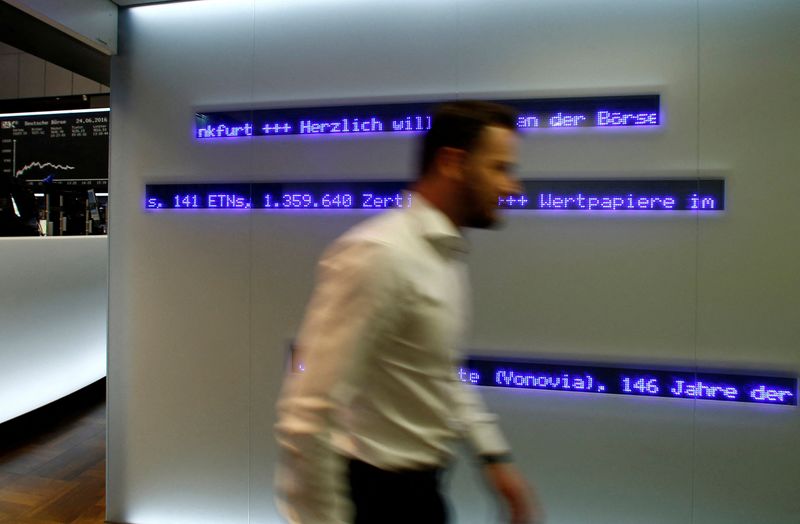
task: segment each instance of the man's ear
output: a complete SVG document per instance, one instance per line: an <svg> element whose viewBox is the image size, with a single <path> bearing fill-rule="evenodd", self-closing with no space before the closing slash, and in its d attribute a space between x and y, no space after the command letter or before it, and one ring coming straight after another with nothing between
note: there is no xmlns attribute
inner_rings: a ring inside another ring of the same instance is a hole
<svg viewBox="0 0 800 524"><path fill-rule="evenodd" d="M460 149L449 147L443 147L437 150L434 160L436 170L442 177L450 180L459 182L463 180L463 168L466 155L466 151Z"/></svg>

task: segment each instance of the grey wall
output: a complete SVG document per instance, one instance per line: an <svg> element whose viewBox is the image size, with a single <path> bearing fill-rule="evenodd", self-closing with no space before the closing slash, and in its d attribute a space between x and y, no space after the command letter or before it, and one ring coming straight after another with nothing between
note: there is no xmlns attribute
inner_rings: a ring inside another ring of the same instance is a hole
<svg viewBox="0 0 800 524"><path fill-rule="evenodd" d="M512 215L506 231L470 233L476 317L469 346L488 352L610 362L663 363L798 373L798 209L798 69L800 5L792 1L677 0L668 2L551 0L492 3L473 0L387 2L301 0L290 4L243 0L182 3L136 8L120 13L119 55L113 58L110 261L108 516L111 521L138 523L278 523L272 500L273 406L284 370L286 342L294 335L309 293L315 260L328 242L368 214L144 213L144 184L162 182L409 177L414 147L413 137L323 138L290 137L199 143L191 137L194 110L347 103L475 96L561 96L659 92L666 122L660 131L536 133L524 137L520 170L523 177L690 176L723 175L727 182L727 212L713 216L688 213L652 216L529 213ZM800 512L799 410L785 407L528 391L483 390L486 400L500 414L520 465L538 487L551 524L632 523L786 524ZM497 522L497 510L467 458L452 476L450 489L460 524Z"/></svg>

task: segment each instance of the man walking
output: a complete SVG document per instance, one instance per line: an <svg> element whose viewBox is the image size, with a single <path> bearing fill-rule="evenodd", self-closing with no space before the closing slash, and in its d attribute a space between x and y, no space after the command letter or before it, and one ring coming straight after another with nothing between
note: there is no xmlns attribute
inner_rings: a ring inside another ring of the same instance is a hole
<svg viewBox="0 0 800 524"><path fill-rule="evenodd" d="M464 437L482 461L485 477L505 502L513 524L530 522L532 510L527 486L511 461L509 447L476 391L459 382L454 369L460 360L457 350L467 322L469 294L464 261L467 248L461 228L488 228L498 224L498 197L519 192L518 183L511 177L517 158L516 116L509 108L485 102L455 102L440 106L423 141L419 177L412 187L410 208L389 211L356 226L333 243L320 262L317 284L298 338L298 350L306 371L287 378L278 407L276 433L282 454L276 481L281 511L291 524L446 524L448 509L439 489L440 475L452 456L452 443Z"/></svg>

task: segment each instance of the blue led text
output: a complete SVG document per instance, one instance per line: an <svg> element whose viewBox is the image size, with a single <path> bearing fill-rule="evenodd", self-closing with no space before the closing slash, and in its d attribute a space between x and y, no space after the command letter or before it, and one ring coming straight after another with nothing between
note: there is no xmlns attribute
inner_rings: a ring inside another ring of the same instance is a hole
<svg viewBox="0 0 800 524"><path fill-rule="evenodd" d="M403 193L398 193L391 195L378 195L371 193L362 193L362 208L388 208L393 207L398 208L403 207ZM410 195L409 197L409 206L410 204Z"/></svg>
<svg viewBox="0 0 800 524"><path fill-rule="evenodd" d="M695 193L690 196L690 200L691 204L688 208L695 210L699 209L703 210L707 209L712 210L716 208L716 199L709 197L700 197Z"/></svg>
<svg viewBox="0 0 800 524"><path fill-rule="evenodd" d="M209 194L207 197L207 208L234 209L244 209L252 207L248 198L244 196L235 194L227 194L222 193L218 194Z"/></svg>
<svg viewBox="0 0 800 524"><path fill-rule="evenodd" d="M272 123L265 123L261 128L264 134L264 135L285 134L292 134L293 126L287 122L274 122Z"/></svg>
<svg viewBox="0 0 800 524"><path fill-rule="evenodd" d="M605 386L599 383L595 384L595 378L588 374L584 374L579 376L574 376L566 373L559 376L555 376L548 374L525 373L507 369L499 369L495 375L495 382L497 385L521 388L537 388L563 390L594 391L601 392L605 390Z"/></svg>
<svg viewBox="0 0 800 524"><path fill-rule="evenodd" d="M200 201L199 195L195 194L186 194L184 195L178 194L174 196L174 201L173 203L175 208L196 208L200 207L199 201Z"/></svg>
<svg viewBox="0 0 800 524"><path fill-rule="evenodd" d="M397 120L393 119L392 122L392 131L425 131L431 128L432 117L427 115L423 116L415 115L417 116L409 116L404 119Z"/></svg>
<svg viewBox="0 0 800 524"><path fill-rule="evenodd" d="M459 368L458 373L459 380L466 383L475 384L480 384L481 375L476 371L468 369Z"/></svg>
<svg viewBox="0 0 800 524"><path fill-rule="evenodd" d="M653 398L714 401L796 406L797 379L789 377L772 377L670 370L638 369L526 361L518 359L506 360L489 357L470 357L459 367L455 369L455 379L469 385L531 390L635 396ZM304 371L302 363L293 360L293 368L297 371Z"/></svg>
<svg viewBox="0 0 800 524"><path fill-rule="evenodd" d="M531 129L539 127L539 117L532 115L519 115L517 122L517 127L520 129Z"/></svg>
<svg viewBox="0 0 800 524"><path fill-rule="evenodd" d="M277 210L282 209L361 209L376 210L411 207L412 193L406 192L408 181L382 181L229 183L225 184L155 184L146 186L145 205L146 209L240 209L245 208ZM509 210L538 210L545 211L568 210L587 212L619 212L623 211L656 212L692 211L705 213L723 211L725 207L724 194L724 181L711 179L701 180L648 179L644 180L521 180L522 190L519 194L498 196L497 208Z"/></svg>
<svg viewBox="0 0 800 524"><path fill-rule="evenodd" d="M675 380L670 390L671 395L676 397L697 398L713 399L722 398L734 400L738 397L739 393L737 388L727 384L722 384L704 383L703 381L689 382L682 380Z"/></svg>
<svg viewBox="0 0 800 524"><path fill-rule="evenodd" d="M769 388L767 385L762 385L754 388L750 391L750 398L758 402L777 403L785 403L789 398L794 396L794 394L791 390Z"/></svg>
<svg viewBox="0 0 800 524"><path fill-rule="evenodd" d="M636 393L652 395L658 395L661 390L658 379L650 377L631 377L623 376L622 379L623 393L635 394Z"/></svg>
<svg viewBox="0 0 800 524"><path fill-rule="evenodd" d="M368 120L364 121L357 118L343 118L339 121L325 122L316 122L312 120L301 120L299 123L300 134L316 134L339 133L355 133L382 132L384 128L383 123L378 119L373 117Z"/></svg>
<svg viewBox="0 0 800 524"><path fill-rule="evenodd" d="M315 208L330 209L345 209L352 208L354 203L353 195L349 193L325 193L319 198L314 194L306 192L298 192L296 193L285 193L278 195L268 193L263 195L263 208L274 209L280 208L287 209L311 209Z"/></svg>
<svg viewBox="0 0 800 524"><path fill-rule="evenodd" d="M315 135L383 133L418 133L430 130L435 102L421 102L315 107L256 109L197 113L196 118L196 137L200 139L216 139L234 137L293 135ZM651 94L595 97L496 100L513 108L518 112L517 127L522 130L589 128L643 127L660 125L660 96Z"/></svg>
<svg viewBox="0 0 800 524"><path fill-rule="evenodd" d="M627 126L658 125L658 113L653 112L645 113L626 113L607 111L598 111L596 120L599 127L608 127Z"/></svg>
<svg viewBox="0 0 800 524"><path fill-rule="evenodd" d="M208 125L197 130L197 138L211 138L232 137L253 136L253 127L251 123L246 123L240 126L229 126L225 124L219 124L215 126Z"/></svg>
<svg viewBox="0 0 800 524"><path fill-rule="evenodd" d="M539 209L569 209L592 210L670 210L675 208L676 202L674 196L662 195L635 195L631 193L624 195L596 195L579 193L570 195L566 194L540 193L538 199Z"/></svg>
<svg viewBox="0 0 800 524"><path fill-rule="evenodd" d="M559 112L548 120L550 127L579 127L582 122L586 121L586 116L579 114L575 115L563 114Z"/></svg>

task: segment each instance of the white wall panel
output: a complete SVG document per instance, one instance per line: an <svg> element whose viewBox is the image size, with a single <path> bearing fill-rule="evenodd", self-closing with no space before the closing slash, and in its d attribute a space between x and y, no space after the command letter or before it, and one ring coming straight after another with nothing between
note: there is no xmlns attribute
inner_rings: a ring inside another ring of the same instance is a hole
<svg viewBox="0 0 800 524"><path fill-rule="evenodd" d="M510 215L505 232L471 232L475 319L471 345L487 353L527 355L600 362L693 362L694 354L696 216L599 216L535 213ZM666 124L659 131L607 133L605 129L527 134L519 167L522 177L621 177L696 176L696 2L647 3L633 2L537 2L512 2L508 11L482 2L461 2L459 40L459 86L462 91L494 94L505 90L536 96L577 96L655 92L661 94ZM486 391L487 401L500 414L518 461L540 489L550 523L689 522L692 491L683 478L692 471L691 446L683 436L691 429L693 403L658 405L632 398L586 398L562 393L534 395L516 391ZM494 513L481 515L474 493L459 491L456 500L464 522L495 522ZM636 492L621 505L620 497Z"/></svg>
<svg viewBox="0 0 800 524"><path fill-rule="evenodd" d="M797 92L796 51L794 4L680 0L670 2L510 1L380 2L303 0L291 3L217 0L135 8L121 13L120 54L113 59L112 140L109 519L122 522L277 522L272 496L274 404L284 369L288 341L294 336L311 288L315 261L327 243L368 213L144 213L142 200L145 183L411 177L415 144L413 137L282 137L198 142L192 137L193 113L199 110L407 101L437 98L661 94L664 125L656 130L605 130L537 131L524 135L520 170L523 177L657 177L723 175L728 181L728 210L717 215L511 214L504 232L470 232L476 316L468 346L485 353L641 364L768 368L797 375L797 278L791 262L797 256L796 167L797 116L789 102ZM538 486L551 524L714 522L783 524L796 513L792 479L800 473L797 456L782 453L799 434L797 409L549 392L484 390L488 403L498 412L521 467ZM496 522L497 509L466 458L451 477L450 489L460 524ZM747 474L758 483L755 502L746 496Z"/></svg>
<svg viewBox="0 0 800 524"><path fill-rule="evenodd" d="M433 95L449 97L455 96L457 43L448 32L457 22L455 1L429 2L418 0L394 3L353 0L335 3L308 0L290 4L271 2L256 2L254 99L266 107L274 105L329 105L382 101L413 101ZM345 139L319 140L314 137L263 143L254 149L254 162L267 177L380 178L387 177L404 178L412 168L413 138L405 137L370 137L364 142Z"/></svg>
<svg viewBox="0 0 800 524"><path fill-rule="evenodd" d="M110 322L119 328L111 331L109 368L118 380L110 395L108 490L120 496L108 498L108 518L122 522L246 522L248 513L249 456L250 266L249 215L150 215L142 213L144 183L244 176L250 167L247 143L237 148L244 154L231 156L198 149L192 139L193 105L208 98L217 103L229 99L248 102L251 90L252 62L252 4L247 2L217 2L213 8L201 3L155 6L130 11L121 24L122 46L114 64L114 82L125 87L112 93L111 200L110 234L116 278L112 275ZM186 8L203 10L203 16L187 16ZM132 243L130 234L142 241Z"/></svg>
<svg viewBox="0 0 800 524"><path fill-rule="evenodd" d="M800 275L796 267L800 254L800 207L796 204L800 189L800 150L797 146L800 117L800 71L796 57L800 55L800 3L777 0L759 2L709 0L700 5L700 157L703 166L726 166L730 212L724 221L701 222L699 230L698 287L698 360L725 363L733 367L778 371L797 377L800 373ZM800 416L797 409L716 409L712 406L697 405L695 476L696 521L712 524L752 521L774 523L790 522L800 511L800 454L795 450L800 431Z"/></svg>
<svg viewBox="0 0 800 524"><path fill-rule="evenodd" d="M697 64L696 1L644 2L629 0L598 2L587 0L545 0L532 4L524 0L511 0L498 9L495 3L469 1L459 3L459 30L451 33L458 44L458 89L465 93L515 92L539 96L594 96L604 94L661 93L666 126L657 132L622 132L626 137L621 140L607 129L583 130L565 140L563 135L575 134L575 129L537 135L523 151L522 168L533 173L568 172L590 173L607 169L633 172L662 168L682 170L696 168L696 88Z"/></svg>
<svg viewBox="0 0 800 524"><path fill-rule="evenodd" d="M106 336L108 293L108 243L106 237L54 237L50 238L0 238L0 266L2 273L0 280L0 388L0 423L59 399L104 377L106 373Z"/></svg>

